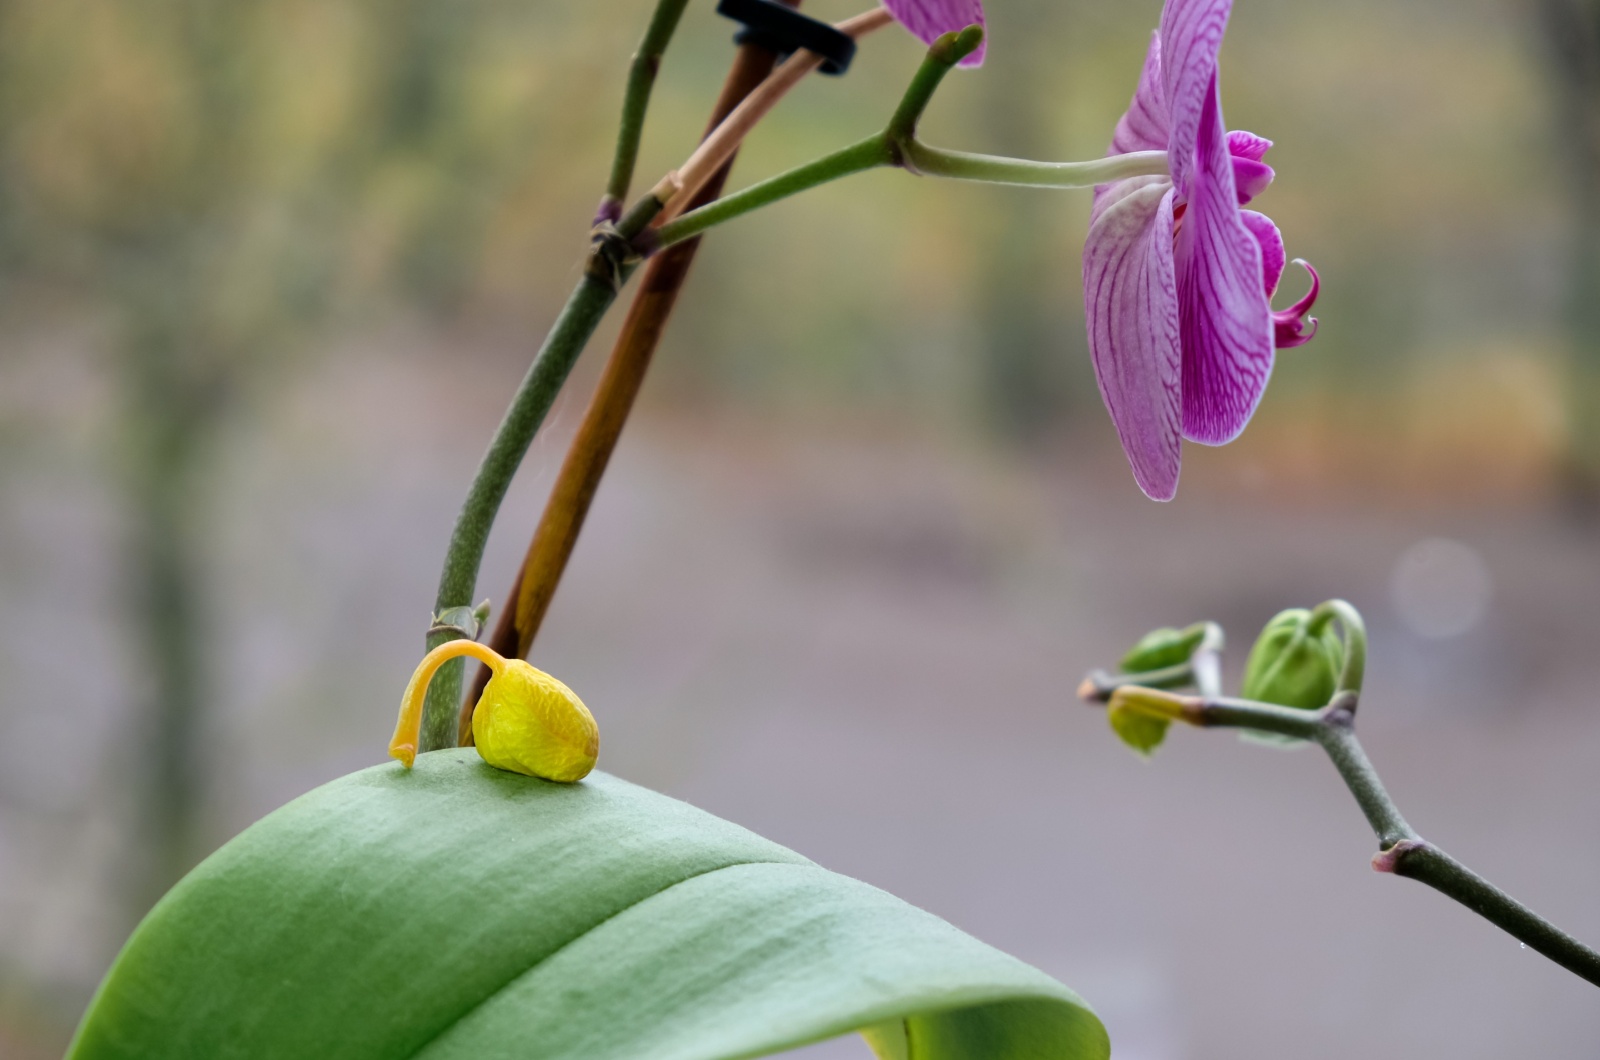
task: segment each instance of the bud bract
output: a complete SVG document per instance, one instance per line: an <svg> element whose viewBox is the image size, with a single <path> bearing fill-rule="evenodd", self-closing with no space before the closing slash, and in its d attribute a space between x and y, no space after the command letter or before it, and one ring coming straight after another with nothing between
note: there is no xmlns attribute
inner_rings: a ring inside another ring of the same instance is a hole
<svg viewBox="0 0 1600 1060"><path fill-rule="evenodd" d="M1246 664L1241 689L1243 698L1314 711L1328 704L1336 692L1345 654L1344 645L1329 622L1319 623L1320 628L1311 627L1312 612L1305 609L1289 609L1280 613L1269 621L1253 647Z"/></svg>

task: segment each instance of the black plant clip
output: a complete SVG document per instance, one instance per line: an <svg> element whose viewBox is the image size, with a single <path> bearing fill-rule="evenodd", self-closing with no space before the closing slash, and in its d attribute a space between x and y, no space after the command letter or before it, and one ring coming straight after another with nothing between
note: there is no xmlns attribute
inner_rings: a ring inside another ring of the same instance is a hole
<svg viewBox="0 0 1600 1060"><path fill-rule="evenodd" d="M737 44L751 43L768 49L785 58L801 48L823 57L821 73L838 76L846 72L854 56L857 44L852 37L828 24L805 15L775 0L719 0L717 12L746 26L734 38Z"/></svg>

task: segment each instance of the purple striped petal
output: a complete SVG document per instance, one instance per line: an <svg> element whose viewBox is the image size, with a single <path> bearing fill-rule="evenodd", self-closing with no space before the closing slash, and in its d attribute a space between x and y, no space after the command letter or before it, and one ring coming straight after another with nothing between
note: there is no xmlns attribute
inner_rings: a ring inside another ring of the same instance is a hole
<svg viewBox="0 0 1600 1060"><path fill-rule="evenodd" d="M1128 109L1118 122L1107 155L1117 155L1138 151L1167 149L1170 127L1161 67L1161 46L1159 33L1153 32L1147 56L1135 94Z"/></svg>
<svg viewBox="0 0 1600 1060"><path fill-rule="evenodd" d="M1159 33L1153 32L1145 63L1133 98L1128 109L1119 120L1107 151L1108 156L1146 150L1166 150L1169 131L1165 91L1161 75L1161 50ZM1099 185L1094 189L1093 202L1096 209L1091 211L1091 223L1103 197L1110 193L1116 185Z"/></svg>
<svg viewBox="0 0 1600 1060"><path fill-rule="evenodd" d="M961 30L971 25L985 25L983 6L981 0L883 0L884 7L915 36L930 45L944 33ZM962 60L960 66L975 67L982 64L986 49L986 39L973 53Z"/></svg>
<svg viewBox="0 0 1600 1060"><path fill-rule="evenodd" d="M1270 306L1263 291L1263 249L1240 215L1232 168L1214 77L1203 99L1196 141L1196 161L1187 208L1178 228L1175 251L1183 355L1182 362L1183 435L1195 441L1216 446L1230 441L1242 431L1264 392L1272 366L1274 329Z"/></svg>
<svg viewBox="0 0 1600 1060"><path fill-rule="evenodd" d="M1160 178L1135 178L1112 185L1096 204L1085 246L1083 264L1086 312L1091 354L1099 388L1140 488L1154 500L1170 500L1177 490L1181 454L1179 389L1181 376L1180 325L1173 252L1174 192L1169 182Z"/></svg>
<svg viewBox="0 0 1600 1060"><path fill-rule="evenodd" d="M1262 162L1234 156L1230 160L1233 168L1238 205L1246 204L1270 185L1275 176L1274 169Z"/></svg>
<svg viewBox="0 0 1600 1060"><path fill-rule="evenodd" d="M1196 139L1207 94L1215 78L1218 55L1231 7L1231 0L1167 0L1160 19L1159 34L1163 47L1161 64L1171 131L1168 146L1170 167L1174 182L1181 195L1190 195L1189 179L1195 165Z"/></svg>
<svg viewBox="0 0 1600 1060"><path fill-rule="evenodd" d="M1274 222L1260 212L1244 210L1240 212L1241 220L1261 247L1264 292L1269 301L1276 292L1286 264L1286 254L1281 234Z"/></svg>

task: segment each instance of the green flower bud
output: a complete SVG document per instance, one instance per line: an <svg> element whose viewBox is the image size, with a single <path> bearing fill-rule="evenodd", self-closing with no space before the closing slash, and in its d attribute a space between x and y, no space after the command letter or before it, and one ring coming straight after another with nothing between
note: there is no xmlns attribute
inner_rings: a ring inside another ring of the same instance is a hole
<svg viewBox="0 0 1600 1060"><path fill-rule="evenodd" d="M1184 630L1161 628L1146 634L1121 660L1120 669L1123 674L1138 674L1180 665L1188 662L1206 634L1205 624L1197 624Z"/></svg>
<svg viewBox="0 0 1600 1060"><path fill-rule="evenodd" d="M1273 704L1310 710L1320 709L1334 697L1344 662L1345 648L1329 621L1322 623L1321 628L1313 630L1310 624L1313 612L1303 609L1288 609L1270 619L1253 647L1246 664L1241 690L1242 697Z"/></svg>

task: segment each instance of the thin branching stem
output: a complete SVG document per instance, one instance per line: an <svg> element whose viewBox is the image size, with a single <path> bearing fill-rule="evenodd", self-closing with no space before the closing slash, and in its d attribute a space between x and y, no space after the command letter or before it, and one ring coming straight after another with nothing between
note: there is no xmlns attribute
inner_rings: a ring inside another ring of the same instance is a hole
<svg viewBox="0 0 1600 1060"><path fill-rule="evenodd" d="M1177 694L1143 685L1140 675L1114 688L1103 675L1092 675L1079 690L1086 699L1172 721L1181 721L1195 726L1253 730L1313 741L1324 749L1371 826L1381 847L1372 862L1374 869L1419 881L1458 901L1524 943L1590 983L1600 986L1600 953L1560 929L1423 838L1407 822L1385 788L1354 732L1355 693L1348 689L1337 694L1329 705L1317 711L1306 711L1248 700ZM1359 615L1331 610L1330 614L1346 624L1347 635L1359 631ZM1358 632L1348 638L1347 646L1365 640Z"/></svg>

